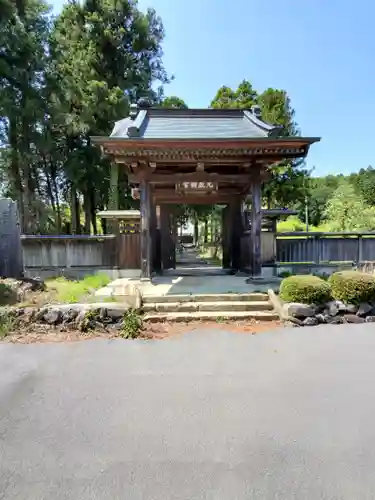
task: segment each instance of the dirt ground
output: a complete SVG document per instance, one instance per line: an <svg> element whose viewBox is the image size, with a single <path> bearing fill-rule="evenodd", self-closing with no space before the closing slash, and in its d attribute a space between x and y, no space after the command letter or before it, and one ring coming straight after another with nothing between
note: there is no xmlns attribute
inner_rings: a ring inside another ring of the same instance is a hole
<svg viewBox="0 0 375 500"><path fill-rule="evenodd" d="M277 321L251 322L247 321L239 322L224 322L200 322L178 323L145 323L142 331L140 337L147 339L156 339L160 340L183 334L196 329L209 328L223 329L233 331L233 333L248 334L252 335L268 331L282 326L281 322ZM3 342L20 343L59 342L69 342L86 340L99 337L106 338L114 338L119 336L119 332L114 330L93 331L88 333L84 333L64 326L52 327L48 325L35 324L31 324L24 327L21 331L10 334L2 340Z"/></svg>

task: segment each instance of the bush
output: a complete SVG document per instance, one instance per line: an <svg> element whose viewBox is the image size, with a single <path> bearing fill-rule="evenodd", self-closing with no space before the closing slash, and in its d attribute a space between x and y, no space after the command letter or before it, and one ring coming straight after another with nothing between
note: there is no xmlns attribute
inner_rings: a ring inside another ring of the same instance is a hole
<svg viewBox="0 0 375 500"><path fill-rule="evenodd" d="M299 275L295 276L286 277L281 283L280 288L280 298L286 302L294 302L308 304L321 304L325 303L331 299L331 287L327 282L316 276L310 275Z"/></svg>
<svg viewBox="0 0 375 500"><path fill-rule="evenodd" d="M0 282L0 305L5 305L12 304L16 302L17 302L17 295L16 290L12 289L10 285L6 283Z"/></svg>
<svg viewBox="0 0 375 500"><path fill-rule="evenodd" d="M130 339L134 339L140 336L141 331L143 327L142 319L140 315L135 309L130 309L125 312L123 319L123 326L122 330L121 335L124 338Z"/></svg>
<svg viewBox="0 0 375 500"><path fill-rule="evenodd" d="M341 271L332 274L329 280L334 298L349 304L358 304L362 302L371 302L375 300L375 277L370 274L357 271Z"/></svg>

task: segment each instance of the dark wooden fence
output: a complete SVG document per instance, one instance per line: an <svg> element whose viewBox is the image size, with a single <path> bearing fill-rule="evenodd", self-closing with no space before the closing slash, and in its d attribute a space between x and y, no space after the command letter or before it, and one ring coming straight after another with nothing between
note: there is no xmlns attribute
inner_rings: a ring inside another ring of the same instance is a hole
<svg viewBox="0 0 375 500"><path fill-rule="evenodd" d="M375 261L375 232L360 233L356 232L327 233L317 232L295 232L293 233L278 233L276 241L276 261L283 263L312 263L316 264L325 263L359 263Z"/></svg>
<svg viewBox="0 0 375 500"><path fill-rule="evenodd" d="M139 232L137 233L119 234L117 237L117 264L119 268L124 269L139 269L141 265L140 242L140 236Z"/></svg>
<svg viewBox="0 0 375 500"><path fill-rule="evenodd" d="M73 274L115 269L133 270L140 269L140 234L135 232L126 234L93 236L87 235L65 235L61 236L23 235L21 237L23 264L26 274L34 275L40 273L46 276L50 275Z"/></svg>

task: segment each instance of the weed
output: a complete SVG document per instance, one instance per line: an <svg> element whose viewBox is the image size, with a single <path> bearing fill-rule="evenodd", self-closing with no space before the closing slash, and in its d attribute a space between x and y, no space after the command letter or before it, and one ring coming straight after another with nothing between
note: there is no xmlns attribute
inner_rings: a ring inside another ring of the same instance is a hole
<svg viewBox="0 0 375 500"><path fill-rule="evenodd" d="M4 338L14 329L16 321L14 316L10 315L10 314L5 312L0 315L0 339Z"/></svg>
<svg viewBox="0 0 375 500"><path fill-rule="evenodd" d="M97 311L93 310L90 310L85 313L83 320L80 323L79 327L81 332L86 333L93 329L93 321L94 321L97 314Z"/></svg>
<svg viewBox="0 0 375 500"><path fill-rule="evenodd" d="M221 317L217 317L216 319L216 323L221 323L225 322L225 318Z"/></svg>
<svg viewBox="0 0 375 500"><path fill-rule="evenodd" d="M0 283L0 305L10 304L16 302L16 295L14 291L8 284L4 283Z"/></svg>
<svg viewBox="0 0 375 500"><path fill-rule="evenodd" d="M123 327L121 332L121 336L127 339L131 338L132 339L139 337L141 331L143 327L142 319L138 311L133 309L130 309L125 312L123 319Z"/></svg>

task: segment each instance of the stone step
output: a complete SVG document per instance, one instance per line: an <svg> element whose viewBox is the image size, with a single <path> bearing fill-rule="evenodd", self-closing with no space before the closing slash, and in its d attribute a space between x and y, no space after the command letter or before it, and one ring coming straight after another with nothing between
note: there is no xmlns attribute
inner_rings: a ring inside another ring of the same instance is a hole
<svg viewBox="0 0 375 500"><path fill-rule="evenodd" d="M171 302L175 303L190 302L252 302L268 302L269 298L267 293L228 293L224 294L175 294L155 296L153 295L143 295L142 299L144 304L151 303L166 303Z"/></svg>
<svg viewBox="0 0 375 500"><path fill-rule="evenodd" d="M159 312L191 312L200 311L213 312L218 314L222 311L257 311L272 310L272 306L270 302L266 301L218 301L212 302L204 301L202 302L174 302L144 303L142 308L146 312L156 311Z"/></svg>
<svg viewBox="0 0 375 500"><path fill-rule="evenodd" d="M272 311L223 311L219 312L198 311L194 312L164 312L166 313L158 312L145 314L144 321L149 322L180 322L203 321L216 321L233 320L231 321L240 320L274 321L279 319L278 315Z"/></svg>

